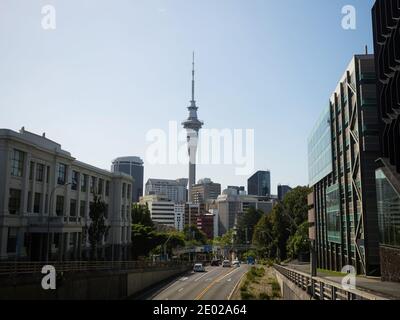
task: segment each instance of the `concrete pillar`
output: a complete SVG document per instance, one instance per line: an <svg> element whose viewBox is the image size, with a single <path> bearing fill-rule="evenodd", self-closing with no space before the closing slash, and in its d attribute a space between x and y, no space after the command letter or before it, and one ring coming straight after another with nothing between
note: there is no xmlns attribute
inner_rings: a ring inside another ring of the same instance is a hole
<svg viewBox="0 0 400 320"><path fill-rule="evenodd" d="M26 153L26 157L25 159L23 176L22 181L21 200L22 202L20 206L21 210L21 215L23 215L27 213L27 208L29 185L30 165L31 159L31 155L28 153Z"/></svg>
<svg viewBox="0 0 400 320"><path fill-rule="evenodd" d="M35 162L33 162L33 172L31 184L31 197L30 202L31 200L31 206L32 214L34 211L34 203L36 188L36 171L37 163Z"/></svg>

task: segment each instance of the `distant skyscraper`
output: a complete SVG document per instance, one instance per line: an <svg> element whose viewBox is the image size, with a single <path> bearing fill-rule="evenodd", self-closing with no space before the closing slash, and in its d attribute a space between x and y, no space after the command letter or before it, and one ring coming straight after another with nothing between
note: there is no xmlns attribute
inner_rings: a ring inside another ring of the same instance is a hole
<svg viewBox="0 0 400 320"><path fill-rule="evenodd" d="M211 179L201 179L203 180L199 180L197 184L192 187L192 199L193 203L205 203L210 200L216 200L221 193L221 185L217 183L212 182Z"/></svg>
<svg viewBox="0 0 400 320"><path fill-rule="evenodd" d="M192 81L192 99L188 108L189 112L189 116L187 120L182 123L183 126L187 131L188 152L189 158L189 189L188 194L189 198L189 202L193 202L192 195L192 187L195 183L196 179L196 158L197 150L198 134L204 123L198 119L197 114L198 107L196 106L195 95L195 82L194 77L195 73L194 66L194 52L193 54L193 58Z"/></svg>
<svg viewBox="0 0 400 320"><path fill-rule="evenodd" d="M281 201L283 200L286 194L292 190L292 188L287 185L278 185L278 190L277 188L278 196L278 200Z"/></svg>
<svg viewBox="0 0 400 320"><path fill-rule="evenodd" d="M248 195L265 196L270 196L271 192L271 182L270 171L258 171L252 176L248 179Z"/></svg>
<svg viewBox="0 0 400 320"><path fill-rule="evenodd" d="M134 157L121 157L113 160L112 165L112 172L121 172L129 175L133 177L134 181L132 191L132 202L139 202L139 198L143 195L143 188L144 170L143 161L141 158L133 156Z"/></svg>

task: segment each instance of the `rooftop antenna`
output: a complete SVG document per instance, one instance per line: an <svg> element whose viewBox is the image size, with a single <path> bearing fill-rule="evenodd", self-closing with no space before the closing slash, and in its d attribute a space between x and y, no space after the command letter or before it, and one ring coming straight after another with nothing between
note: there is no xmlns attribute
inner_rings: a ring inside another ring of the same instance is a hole
<svg viewBox="0 0 400 320"><path fill-rule="evenodd" d="M368 45L366 45L365 48L365 54L368 55Z"/></svg>

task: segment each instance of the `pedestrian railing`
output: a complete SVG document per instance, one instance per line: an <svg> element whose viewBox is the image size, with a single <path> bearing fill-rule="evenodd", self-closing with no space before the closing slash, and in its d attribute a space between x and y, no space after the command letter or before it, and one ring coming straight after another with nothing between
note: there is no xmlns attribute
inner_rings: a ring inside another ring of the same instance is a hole
<svg viewBox="0 0 400 320"><path fill-rule="evenodd" d="M275 270L292 282L298 287L307 292L311 299L322 300L388 300L384 298L361 290L344 288L341 284L325 279L318 277L313 277L309 274L304 273L284 266L275 264L274 266Z"/></svg>
<svg viewBox="0 0 400 320"><path fill-rule="evenodd" d="M0 276L11 276L14 274L33 274L40 273L44 265L53 265L58 272L71 272L94 271L108 271L106 270L115 271L153 269L173 267L185 265L189 266L189 262L181 261L162 262L158 261L154 262L150 261L69 261L57 262L53 261L45 262L20 262L17 261L13 262L0 262Z"/></svg>

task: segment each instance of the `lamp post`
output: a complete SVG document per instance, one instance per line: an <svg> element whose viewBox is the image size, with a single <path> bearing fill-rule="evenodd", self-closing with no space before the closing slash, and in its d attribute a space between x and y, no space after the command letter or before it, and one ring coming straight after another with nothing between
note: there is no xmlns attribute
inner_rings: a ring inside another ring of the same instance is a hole
<svg viewBox="0 0 400 320"><path fill-rule="evenodd" d="M49 260L50 242L50 214L52 210L53 206L53 196L56 189L61 188L73 184L71 183L65 183L67 184L59 185L55 186L52 190L50 194L49 204L48 215L47 235L46 257L46 262L50 261Z"/></svg>

